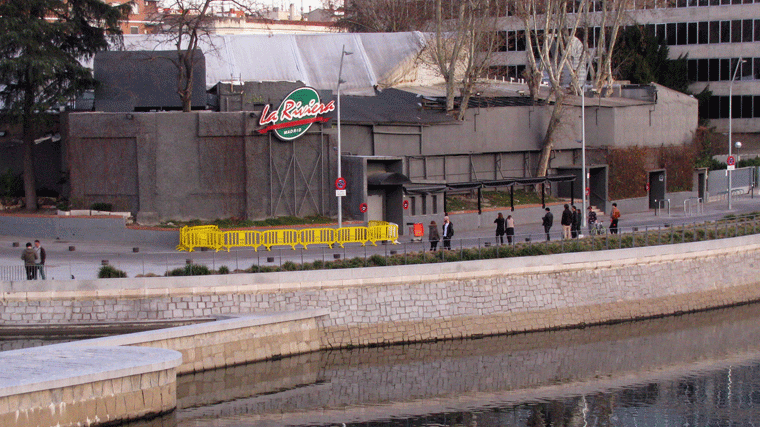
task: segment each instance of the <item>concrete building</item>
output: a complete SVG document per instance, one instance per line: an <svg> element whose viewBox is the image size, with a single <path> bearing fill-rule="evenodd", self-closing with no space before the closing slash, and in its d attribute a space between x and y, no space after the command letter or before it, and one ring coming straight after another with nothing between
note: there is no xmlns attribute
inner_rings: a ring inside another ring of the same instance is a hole
<svg viewBox="0 0 760 427"><path fill-rule="evenodd" d="M167 219L262 218L286 215L337 215L335 184L340 141L343 175L348 184L342 210L346 218L359 220L382 219L400 224L440 218L444 210L444 191L485 186L510 186L523 179L532 180L551 109L550 103L533 103L517 85L493 82L477 97L473 98L463 122L446 115L441 87L431 80L422 85L416 67L409 66L408 57L416 58L424 45L416 33L363 35L345 34L270 37L230 36L217 39L237 48L220 48L206 54L206 83L214 82L211 95L216 98L216 111L179 112L96 112L68 114L65 127L66 161L71 199L86 206L96 202L112 203L116 209L134 212L143 224ZM690 140L697 121L697 100L660 86L622 87L619 96L587 104L586 119L587 144L590 149L642 146L680 145ZM343 65L341 142L335 125L336 111L326 111L300 138L288 140L265 131L267 111L275 111L298 87L313 86L324 104L334 101L341 49L352 52ZM550 166L552 175L580 174L580 99L573 99L556 142ZM588 154L596 205L603 208L607 202L607 165L593 150ZM554 194L580 197L581 186L565 187L543 179L535 182L548 184ZM241 71L238 82L221 80L226 66ZM269 58L264 66L252 62L249 70L243 58L262 58L265 51Z"/></svg>
<svg viewBox="0 0 760 427"><path fill-rule="evenodd" d="M694 82L691 86L692 92L697 93L708 87L714 93L709 105L708 117L719 132L728 132L729 106L732 114L733 133L760 133L760 18L760 0L677 0L672 7L665 7L666 1L653 2L659 7L630 10L627 17L628 23L642 25L669 45L671 58L688 55L689 75ZM504 44L494 58L492 72L507 79L520 79L526 64L524 36L524 29L521 20L512 16L499 18L498 26L504 33ZM729 98L729 90L739 59L746 61L739 66L733 85L732 98Z"/></svg>

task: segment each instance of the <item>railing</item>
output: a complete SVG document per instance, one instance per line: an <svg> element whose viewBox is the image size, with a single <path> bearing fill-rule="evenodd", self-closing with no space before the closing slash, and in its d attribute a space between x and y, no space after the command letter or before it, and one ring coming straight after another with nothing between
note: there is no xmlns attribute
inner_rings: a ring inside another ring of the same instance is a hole
<svg viewBox="0 0 760 427"><path fill-rule="evenodd" d="M180 228L180 242L176 250L192 252L197 248L209 248L217 251L224 250L229 252L231 248L252 248L255 252L262 246L269 252L273 246L290 246L293 251L300 245L305 249L310 245L326 245L331 248L336 244L343 248L346 243L358 243L364 246L367 242L376 247L378 241L396 242L399 236L397 224L380 221L370 221L367 227L359 226L335 228L311 228L298 230L290 229L274 229L262 231L248 230L239 230L223 231L213 225L186 227Z"/></svg>
<svg viewBox="0 0 760 427"><path fill-rule="evenodd" d="M192 267L202 267L212 274L228 272L264 272L268 271L358 267L444 262L616 249L641 247L719 239L760 233L760 216L747 215L739 217L709 222L695 222L674 226L639 226L620 229L621 234L593 235L575 239L561 240L559 230L553 232L548 242L544 233L535 232L518 234L513 237L513 244L497 245L492 235L452 240L452 250L429 251L429 241L371 246L325 246L306 249L298 246L294 252L289 243L265 253L254 250L253 239L262 236L248 231L227 232L225 239L240 239L234 251L159 252L101 253L94 256L95 260L79 262L48 257L45 269L47 279L58 280L97 278L100 267L107 265L126 273L127 277L162 276ZM19 259L19 265L0 267L0 281L20 281L26 278L25 268ZM393 235L386 235L384 242L389 242ZM323 229L309 229L320 234ZM593 254L581 255L593 259Z"/></svg>
<svg viewBox="0 0 760 427"><path fill-rule="evenodd" d="M670 199L665 199L661 200L656 200L654 201L658 204L655 210L655 216L658 216L660 212L664 205L667 205L667 212L669 217L670 215Z"/></svg>

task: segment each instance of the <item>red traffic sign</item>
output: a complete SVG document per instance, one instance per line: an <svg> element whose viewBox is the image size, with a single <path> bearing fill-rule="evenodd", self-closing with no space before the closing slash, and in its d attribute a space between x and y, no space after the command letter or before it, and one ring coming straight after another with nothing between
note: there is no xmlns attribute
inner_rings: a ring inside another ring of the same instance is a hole
<svg viewBox="0 0 760 427"><path fill-rule="evenodd" d="M733 156L728 156L727 159L727 165L730 166L734 166L736 163L735 157Z"/></svg>
<svg viewBox="0 0 760 427"><path fill-rule="evenodd" d="M586 187L585 193L587 197L588 196L590 195L590 187Z"/></svg>
<svg viewBox="0 0 760 427"><path fill-rule="evenodd" d="M346 180L342 177L338 177L335 181L335 188L338 190L345 190L347 185Z"/></svg>
<svg viewBox="0 0 760 427"><path fill-rule="evenodd" d="M368 209L368 207L367 203L361 203L359 207L360 212L362 213L366 213Z"/></svg>
<svg viewBox="0 0 760 427"><path fill-rule="evenodd" d="M405 209L405 210L409 208L409 202L408 200L404 200L403 203L403 209Z"/></svg>
<svg viewBox="0 0 760 427"><path fill-rule="evenodd" d="M645 189L648 193L650 190L650 185L648 182L645 186Z"/></svg>

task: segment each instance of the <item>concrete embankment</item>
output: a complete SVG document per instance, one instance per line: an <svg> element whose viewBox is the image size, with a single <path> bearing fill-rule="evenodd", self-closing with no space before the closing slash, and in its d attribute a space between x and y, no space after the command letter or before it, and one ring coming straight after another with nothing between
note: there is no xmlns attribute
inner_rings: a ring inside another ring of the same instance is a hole
<svg viewBox="0 0 760 427"><path fill-rule="evenodd" d="M176 370L189 372L327 348L431 340L559 328L664 315L760 300L756 276L760 262L760 235L675 245L595 252L452 263L355 269L207 276L93 280L1 282L0 323L13 326L82 322L104 322L195 319L223 316L246 316L241 318L144 333L66 345L71 348L98 346L150 346L181 351L185 361ZM0 398L0 413L22 410L4 406Z"/></svg>

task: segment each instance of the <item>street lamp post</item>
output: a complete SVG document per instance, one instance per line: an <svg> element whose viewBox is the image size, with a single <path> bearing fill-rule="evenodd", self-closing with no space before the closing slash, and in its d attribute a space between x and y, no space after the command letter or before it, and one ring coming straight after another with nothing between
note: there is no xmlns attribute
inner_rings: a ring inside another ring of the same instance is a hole
<svg viewBox="0 0 760 427"><path fill-rule="evenodd" d="M337 161L337 176L342 178L341 161L341 155L342 151L341 144L341 100L340 91L341 83L346 83L342 78L343 59L346 55L350 55L353 53L345 51L345 46L343 44L340 62L337 86ZM338 228L342 228L342 196L336 195L337 199L338 221Z"/></svg>
<svg viewBox="0 0 760 427"><path fill-rule="evenodd" d="M742 63L747 61L740 58L737 62L732 78L729 85L729 123L728 142L728 146L729 150L728 155L730 158L732 155L732 148L733 144L732 137L732 112L733 98L732 94L733 84L737 73ZM730 211L732 208L732 171L727 169L728 179L728 190L727 192L728 208Z"/></svg>
<svg viewBox="0 0 760 427"><path fill-rule="evenodd" d="M587 196L586 192L587 184L586 159L586 138L585 131L586 127L585 122L585 88L581 86L582 113L581 117L582 123L582 141L581 139L582 149L582 227L586 229L588 217L587 204Z"/></svg>

